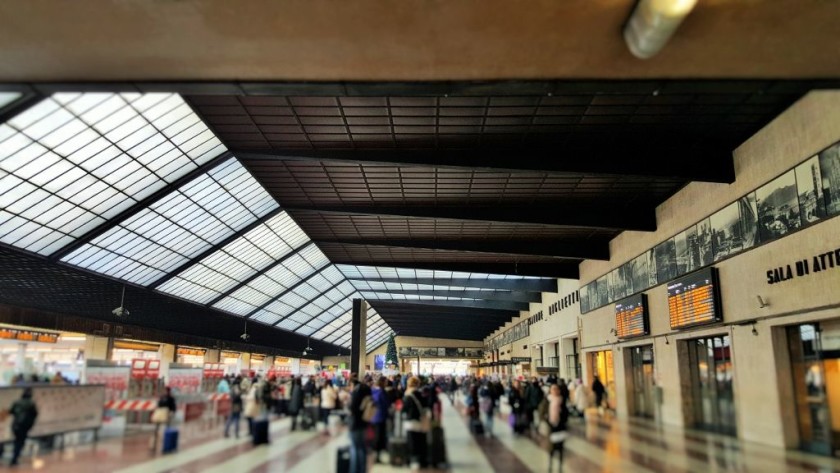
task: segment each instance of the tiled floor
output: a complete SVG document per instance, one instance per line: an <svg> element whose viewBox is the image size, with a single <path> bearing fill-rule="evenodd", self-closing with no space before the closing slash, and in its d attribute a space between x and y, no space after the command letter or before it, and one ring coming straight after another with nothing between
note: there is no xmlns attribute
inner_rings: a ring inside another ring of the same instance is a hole
<svg viewBox="0 0 840 473"><path fill-rule="evenodd" d="M96 446L69 447L63 451L25 458L18 471L57 472L63 473L90 472L146 473L181 472L229 473L234 472L281 472L302 473L335 471L337 448L348 443L346 434L342 432L329 436L316 432L290 432L288 418L272 422L272 444L253 448L248 438L228 439L221 437L221 426L190 425L183 428L179 453L163 456L150 453L148 434L102 441ZM698 473L732 471L768 473L783 472L823 472L840 471L840 460L746 443L725 436L658 426L644 420L620 421L573 419L572 435L566 443L564 468L565 472L687 472ZM447 449L452 471L463 472L545 472L548 466L548 455L542 441L512 435L505 421L496 421L494 438L477 438L471 435L457 409L445 401L443 426L446 434ZM376 464L371 471L382 473L408 470Z"/></svg>

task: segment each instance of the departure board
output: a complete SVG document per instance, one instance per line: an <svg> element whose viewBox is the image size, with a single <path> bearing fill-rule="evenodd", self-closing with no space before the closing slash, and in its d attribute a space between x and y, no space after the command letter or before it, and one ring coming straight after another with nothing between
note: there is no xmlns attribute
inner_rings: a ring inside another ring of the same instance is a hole
<svg viewBox="0 0 840 473"><path fill-rule="evenodd" d="M623 299L615 304L616 327L617 338L622 339L648 335L649 329L646 294L639 294Z"/></svg>
<svg viewBox="0 0 840 473"><path fill-rule="evenodd" d="M720 309L720 290L718 282L716 268L709 267L678 279L668 284L668 298L670 325L672 329L677 329L717 322L723 319Z"/></svg>

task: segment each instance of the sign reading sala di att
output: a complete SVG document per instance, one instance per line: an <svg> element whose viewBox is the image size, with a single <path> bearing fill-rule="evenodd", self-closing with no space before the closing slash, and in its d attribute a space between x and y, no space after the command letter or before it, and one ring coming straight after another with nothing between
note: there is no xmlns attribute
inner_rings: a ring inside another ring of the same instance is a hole
<svg viewBox="0 0 840 473"><path fill-rule="evenodd" d="M767 270L766 275L768 284L777 284L798 277L803 277L820 272L833 269L840 268L840 247L839 249L816 255L811 258L802 259L790 264Z"/></svg>

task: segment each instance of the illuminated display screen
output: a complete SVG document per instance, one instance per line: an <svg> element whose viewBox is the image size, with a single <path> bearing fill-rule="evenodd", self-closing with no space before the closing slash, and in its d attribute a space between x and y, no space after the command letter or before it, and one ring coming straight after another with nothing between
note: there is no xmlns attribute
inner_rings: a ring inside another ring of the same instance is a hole
<svg viewBox="0 0 840 473"><path fill-rule="evenodd" d="M6 339L24 341L33 341L47 343L57 343L59 335L55 333L48 333L33 331L12 329L8 328L0 328L0 339Z"/></svg>
<svg viewBox="0 0 840 473"><path fill-rule="evenodd" d="M673 330L698 325L712 323L722 320L722 315L720 309L719 285L715 268L710 267L685 276L668 284L668 298L670 325Z"/></svg>
<svg viewBox="0 0 840 473"><path fill-rule="evenodd" d="M617 337L621 339L649 335L649 328L647 308L647 302L645 294L639 294L634 296L623 299L615 304L616 328Z"/></svg>

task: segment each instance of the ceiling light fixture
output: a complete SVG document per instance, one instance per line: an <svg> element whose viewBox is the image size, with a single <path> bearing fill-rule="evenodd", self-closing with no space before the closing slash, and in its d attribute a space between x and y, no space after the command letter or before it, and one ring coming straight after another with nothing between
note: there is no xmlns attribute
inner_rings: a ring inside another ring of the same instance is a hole
<svg viewBox="0 0 840 473"><path fill-rule="evenodd" d="M643 59L651 58L661 50L673 35L686 16L690 13L696 4L698 0L639 0L624 27L624 38L631 53L638 58Z"/></svg>

